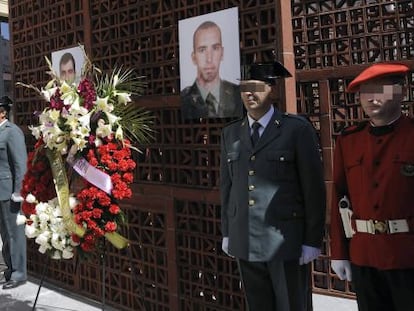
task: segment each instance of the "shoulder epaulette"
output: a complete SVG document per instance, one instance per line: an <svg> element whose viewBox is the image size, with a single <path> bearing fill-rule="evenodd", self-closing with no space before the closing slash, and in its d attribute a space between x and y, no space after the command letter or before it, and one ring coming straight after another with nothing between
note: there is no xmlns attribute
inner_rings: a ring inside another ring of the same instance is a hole
<svg viewBox="0 0 414 311"><path fill-rule="evenodd" d="M184 96L191 92L192 88L192 86L188 86L184 88L181 92L181 96Z"/></svg>
<svg viewBox="0 0 414 311"><path fill-rule="evenodd" d="M230 121L223 126L226 127L227 127L236 123L241 122L242 122L245 117L244 115L243 117L237 118L233 120Z"/></svg>
<svg viewBox="0 0 414 311"><path fill-rule="evenodd" d="M368 123L368 121L364 121L358 124L347 127L342 130L341 135L348 135L353 133L358 132L364 129Z"/></svg>
<svg viewBox="0 0 414 311"><path fill-rule="evenodd" d="M304 121L308 123L311 121L305 116L307 115L296 114L292 114L290 113L286 112L281 115L284 117L289 117L294 118L298 120Z"/></svg>

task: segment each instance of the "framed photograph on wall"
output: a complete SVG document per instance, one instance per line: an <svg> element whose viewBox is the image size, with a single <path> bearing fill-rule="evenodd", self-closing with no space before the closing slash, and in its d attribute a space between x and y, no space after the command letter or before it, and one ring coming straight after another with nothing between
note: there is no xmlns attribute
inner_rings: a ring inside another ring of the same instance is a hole
<svg viewBox="0 0 414 311"><path fill-rule="evenodd" d="M84 60L84 54L82 45L70 48L64 49L52 52L51 54L52 68L60 78L69 82L79 82L81 77L81 71L83 66Z"/></svg>
<svg viewBox="0 0 414 311"><path fill-rule="evenodd" d="M230 117L240 114L240 92L239 88L240 70L240 49L239 38L238 7L228 9L186 19L179 21L178 29L179 33L180 90L183 118Z"/></svg>

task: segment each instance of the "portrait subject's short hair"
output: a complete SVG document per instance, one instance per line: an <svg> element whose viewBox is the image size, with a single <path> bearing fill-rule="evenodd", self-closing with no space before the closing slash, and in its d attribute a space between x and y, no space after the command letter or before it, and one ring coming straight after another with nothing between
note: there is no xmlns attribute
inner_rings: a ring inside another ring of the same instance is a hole
<svg viewBox="0 0 414 311"><path fill-rule="evenodd" d="M63 54L60 60L59 65L59 69L63 63L64 64L65 64L69 62L70 61L72 61L75 72L76 70L75 60L72 54L68 52L64 54Z"/></svg>
<svg viewBox="0 0 414 311"><path fill-rule="evenodd" d="M220 36L220 42L222 42L222 38L221 31L220 27L214 22L210 21L205 21L197 27L198 28L194 31L193 38L193 50L195 50L195 39L197 35L197 33L201 30L205 30L210 28L214 28L218 29Z"/></svg>

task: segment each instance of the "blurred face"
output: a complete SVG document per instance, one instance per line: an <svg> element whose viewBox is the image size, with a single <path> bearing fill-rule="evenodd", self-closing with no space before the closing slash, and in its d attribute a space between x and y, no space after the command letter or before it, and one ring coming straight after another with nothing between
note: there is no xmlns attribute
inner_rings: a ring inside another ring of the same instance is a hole
<svg viewBox="0 0 414 311"><path fill-rule="evenodd" d="M68 82L73 82L75 78L75 70L73 62L70 60L66 63L62 63L60 66L60 79L64 80Z"/></svg>
<svg viewBox="0 0 414 311"><path fill-rule="evenodd" d="M216 27L209 27L209 28L197 30L194 40L194 49L192 55L192 61L197 67L197 77L200 84L209 83L217 81L219 78L219 73L220 63L223 58L223 50L220 30Z"/></svg>
<svg viewBox="0 0 414 311"><path fill-rule="evenodd" d="M7 117L7 112L2 108L0 108L0 122L4 121Z"/></svg>
<svg viewBox="0 0 414 311"><path fill-rule="evenodd" d="M245 107L248 113L253 119L257 120L261 117L270 109L271 103L269 99L269 95L271 94L272 88L269 84L262 81L254 80L248 80L246 81L241 81L240 86L241 92L241 96Z"/></svg>
<svg viewBox="0 0 414 311"><path fill-rule="evenodd" d="M377 119L387 121L391 120L399 116L401 109L401 102L403 99L403 87L390 81L384 80L375 80L371 82L362 84L359 89L361 106L369 118L375 120Z"/></svg>

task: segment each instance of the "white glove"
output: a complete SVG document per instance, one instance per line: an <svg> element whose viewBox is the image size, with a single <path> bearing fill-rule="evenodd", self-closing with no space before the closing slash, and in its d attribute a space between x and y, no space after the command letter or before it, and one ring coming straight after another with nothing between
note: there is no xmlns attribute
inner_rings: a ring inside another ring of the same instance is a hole
<svg viewBox="0 0 414 311"><path fill-rule="evenodd" d="M12 193L11 198L12 201L15 202L23 202L24 200L24 198L18 193Z"/></svg>
<svg viewBox="0 0 414 311"><path fill-rule="evenodd" d="M230 254L228 252L228 248L229 238L227 237L223 237L222 242L222 249L226 254L230 256Z"/></svg>
<svg viewBox="0 0 414 311"><path fill-rule="evenodd" d="M321 252L320 248L317 248L305 245L302 245L302 254L300 258L299 259L299 263L300 265L307 264L317 258L321 253Z"/></svg>
<svg viewBox="0 0 414 311"><path fill-rule="evenodd" d="M340 280L343 280L352 281L352 277L350 261L348 260L331 260L331 266L332 270L336 273Z"/></svg>

